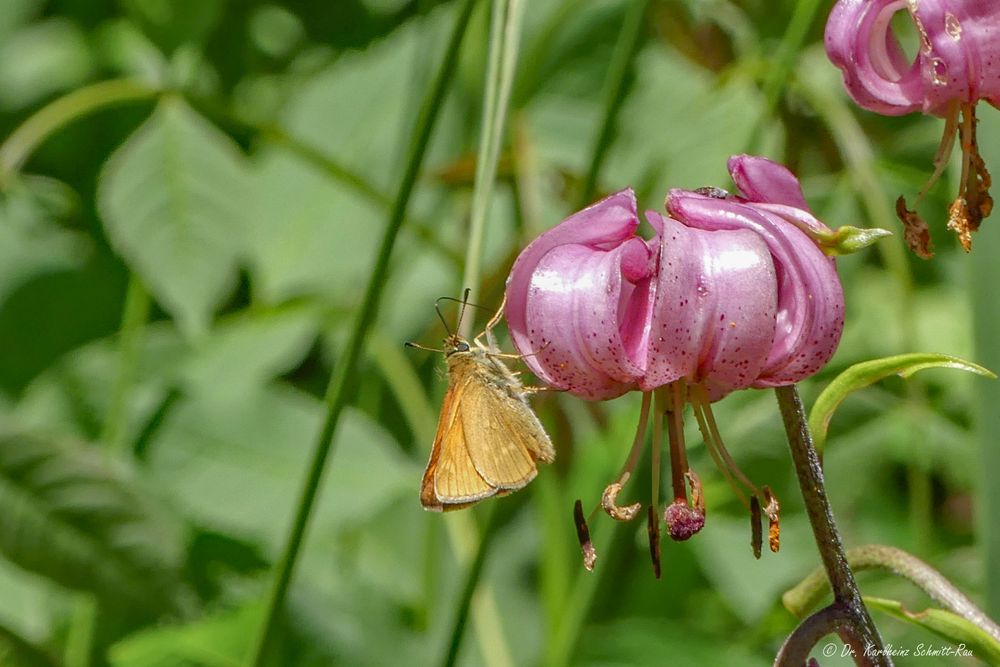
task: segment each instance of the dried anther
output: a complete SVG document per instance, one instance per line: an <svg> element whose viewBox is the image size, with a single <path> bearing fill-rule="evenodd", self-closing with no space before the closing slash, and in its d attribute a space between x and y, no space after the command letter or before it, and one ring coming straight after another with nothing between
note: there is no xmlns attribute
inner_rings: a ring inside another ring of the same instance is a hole
<svg viewBox="0 0 1000 667"><path fill-rule="evenodd" d="M762 551L762 536L761 507L757 496L752 496L750 500L750 511L752 538L751 543L755 559L760 559Z"/></svg>
<svg viewBox="0 0 1000 667"><path fill-rule="evenodd" d="M690 487L691 505L696 509L704 516L705 512L705 500L702 485L699 478L693 470L690 469L686 471L685 476Z"/></svg>
<svg viewBox="0 0 1000 667"><path fill-rule="evenodd" d="M977 120L973 106L963 105L963 121L959 127L963 155L962 168L962 175L959 195L950 206L947 227L958 234L961 245L966 252L971 251L971 234L979 229L982 222L992 211L993 201L989 193L991 177L980 154L976 137Z"/></svg>
<svg viewBox="0 0 1000 667"><path fill-rule="evenodd" d="M574 520L581 549L585 568L589 571L593 571L597 556L592 542L590 537L589 530L583 512L581 500L576 500L574 507Z"/></svg>
<svg viewBox="0 0 1000 667"><path fill-rule="evenodd" d="M769 487L765 485L762 488L765 502L764 513L768 516L769 522L769 548L773 553L777 553L780 548L780 504Z"/></svg>
<svg viewBox="0 0 1000 667"><path fill-rule="evenodd" d="M915 210L908 210L904 197L900 195L896 202L896 213L904 228L904 239L908 247L918 256L923 259L931 259L934 255L933 248L928 225Z"/></svg>
<svg viewBox="0 0 1000 667"><path fill-rule="evenodd" d="M657 512L655 507L649 505L647 519L647 530L649 542L649 548L654 574L658 580L661 576L660 532Z"/></svg>
<svg viewBox="0 0 1000 667"><path fill-rule="evenodd" d="M607 486L602 496L601 505L605 512L613 519L617 521L631 521L636 518L641 510L641 503L637 502L624 506L617 506L617 496L621 492L623 485L628 479L627 473L620 482L615 482Z"/></svg>

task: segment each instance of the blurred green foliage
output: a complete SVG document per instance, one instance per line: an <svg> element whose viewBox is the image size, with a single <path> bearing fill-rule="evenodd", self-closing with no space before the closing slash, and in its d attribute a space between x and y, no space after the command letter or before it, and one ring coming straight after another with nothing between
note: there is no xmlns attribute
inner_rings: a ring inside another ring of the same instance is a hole
<svg viewBox="0 0 1000 667"><path fill-rule="evenodd" d="M113 104L72 107L54 130L29 138L25 164L0 167L0 665L228 666L244 664L260 624L272 563L281 549L323 410L321 394L370 269L416 113L453 19L455 3L432 0L338 0L332 3L193 0L60 1L0 0L0 137L7 137L48 103L100 81L124 79L145 92ZM459 662L470 665L767 665L795 622L779 598L818 562L773 399L768 392L747 391L717 405L719 424L738 462L756 482L770 484L782 502L782 552L752 559L747 515L715 469L690 423L691 461L705 483L709 522L690 543L663 545L664 578L651 578L643 526L592 525L601 553L595 573L583 573L571 517L573 499L593 505L625 456L639 410L638 395L594 406L560 394L535 401L560 454L511 509L492 544ZM459 294L486 58L489 3L480 4L393 259L378 324L344 418L282 623L275 665L434 664L441 659L483 507L443 517L422 512L416 493L444 385L438 357L400 349L405 339L432 344L444 335L431 307L436 296ZM928 173L941 127L929 117L882 118L852 109L822 51L822 7L771 112L762 92L796 3L791 0L655 0L650 3L598 188L603 194L632 184L646 208L659 208L668 187L728 186L725 160L750 149L782 161L798 172L816 213L831 225L893 226L890 206L898 193L915 193ZM984 590L987 567L973 514L980 474L971 405L984 379L934 369L907 381L887 380L848 398L831 425L824 458L830 496L847 544L888 543L925 557L976 599ZM523 244L574 210L600 117L608 65L627 8L623 0L532 0L526 19L504 154L487 225L482 301L498 304L509 265ZM931 225L939 256L931 263L909 257L899 235L838 262L849 304L844 339L828 369L802 386L807 403L838 372L859 361L906 352L937 352L975 360L969 262L939 225ZM901 582L863 574L862 591L922 609L929 605ZM875 614L886 640L899 647L942 640L886 615ZM982 151L1000 155L1000 120L983 109ZM925 205L928 219L941 220L951 186L935 186ZM626 494L644 499L649 483L644 474ZM985 522L1000 523L1000 507L978 507Z"/></svg>

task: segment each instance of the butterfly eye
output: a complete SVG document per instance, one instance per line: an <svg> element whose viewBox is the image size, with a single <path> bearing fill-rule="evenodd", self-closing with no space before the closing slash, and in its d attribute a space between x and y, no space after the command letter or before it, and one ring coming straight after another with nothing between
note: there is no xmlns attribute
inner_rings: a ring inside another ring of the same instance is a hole
<svg viewBox="0 0 1000 667"><path fill-rule="evenodd" d="M463 341L458 343L455 347L455 352L468 352L470 349L469 344Z"/></svg>

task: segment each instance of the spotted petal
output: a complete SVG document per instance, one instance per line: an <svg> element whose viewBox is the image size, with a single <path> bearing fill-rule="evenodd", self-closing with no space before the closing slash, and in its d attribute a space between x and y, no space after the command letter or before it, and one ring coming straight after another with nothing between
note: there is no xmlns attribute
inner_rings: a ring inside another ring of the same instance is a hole
<svg viewBox="0 0 1000 667"><path fill-rule="evenodd" d="M615 194L570 217L532 242L519 256L508 279L506 315L512 340L533 372L546 383L589 399L601 400L618 396L631 389L644 371L652 294L651 276L654 258L644 241L635 235L638 222L634 192L629 189Z"/></svg>

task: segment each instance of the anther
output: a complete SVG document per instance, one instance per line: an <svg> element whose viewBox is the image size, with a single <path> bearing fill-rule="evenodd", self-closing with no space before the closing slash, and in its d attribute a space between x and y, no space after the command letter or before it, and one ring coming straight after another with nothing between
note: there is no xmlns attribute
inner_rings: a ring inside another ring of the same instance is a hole
<svg viewBox="0 0 1000 667"><path fill-rule="evenodd" d="M593 571L597 556L592 542L590 536L589 530L583 512L582 503L579 499L575 501L574 510L574 520L581 549L585 568L589 571Z"/></svg>
<svg viewBox="0 0 1000 667"><path fill-rule="evenodd" d="M607 486L602 496L601 506L608 515L613 519L617 521L631 521L636 518L641 510L641 503L637 502L624 506L617 506L617 496L621 491L624 483L627 482L629 476L627 472L620 482L615 482Z"/></svg>
<svg viewBox="0 0 1000 667"><path fill-rule="evenodd" d="M780 504L768 486L762 487L765 502L764 513L768 516L769 522L769 548L773 553L777 553L780 548Z"/></svg>
<svg viewBox="0 0 1000 667"><path fill-rule="evenodd" d="M750 515L752 536L751 541L754 557L759 560L762 552L762 525L761 506L758 497L755 495L750 498Z"/></svg>

